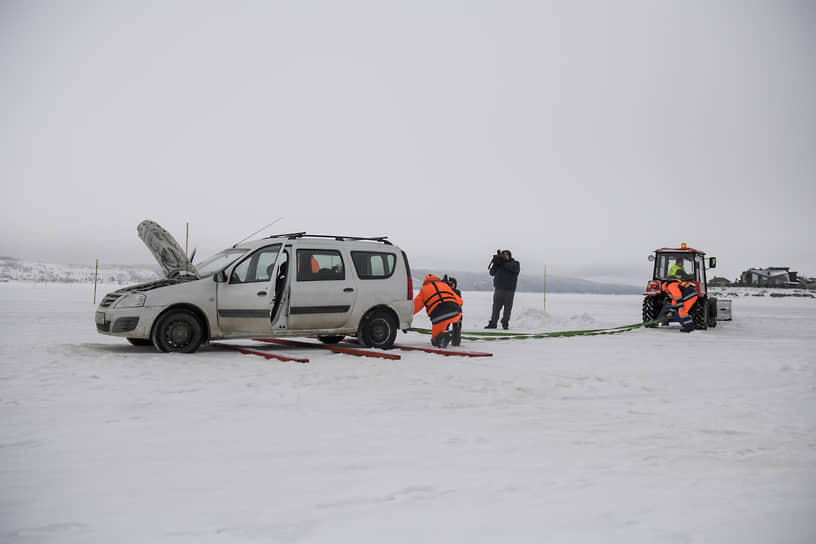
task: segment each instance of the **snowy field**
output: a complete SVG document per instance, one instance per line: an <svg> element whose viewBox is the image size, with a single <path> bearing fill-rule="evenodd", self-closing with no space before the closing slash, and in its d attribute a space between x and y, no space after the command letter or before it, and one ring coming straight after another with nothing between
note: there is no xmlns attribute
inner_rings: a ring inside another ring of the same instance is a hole
<svg viewBox="0 0 816 544"><path fill-rule="evenodd" d="M672 327L603 336L463 343L462 348L494 352L493 358L462 358L393 350L403 359L394 361L280 347L268 348L309 357L310 364L286 363L209 348L192 355L163 354L95 333L91 286L1 282L0 286L0 543L207 543L211 542L386 543L608 543L814 543L816 533L816 299L744 297L733 300L734 321L687 335ZM616 326L639 322L641 296L554 295L544 295L518 293L512 326L515 330L548 331ZM465 328L482 328L488 318L491 293L465 293ZM428 337L411 332L397 338L404 344L429 345ZM424 315L414 325L428 326ZM98 299L114 287L99 289Z"/></svg>

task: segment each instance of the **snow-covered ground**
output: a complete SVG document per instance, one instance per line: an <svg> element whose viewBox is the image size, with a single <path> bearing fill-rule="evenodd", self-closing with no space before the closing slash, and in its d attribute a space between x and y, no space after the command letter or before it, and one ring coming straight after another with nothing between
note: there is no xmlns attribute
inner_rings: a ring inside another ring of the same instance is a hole
<svg viewBox="0 0 816 544"><path fill-rule="evenodd" d="M479 543L483 542L816 543L816 301L809 298L737 297L733 303L734 320L709 331L682 335L675 326L604 336L463 343L462 348L492 351L492 358L462 358L403 351L398 362L317 351L306 352L311 364L285 363L209 348L192 355L163 354L95 333L91 285L0 283L0 542L116 543L127 542ZM518 293L513 328L540 331L616 326L640 321L640 296L556 295L544 295ZM465 293L465 327L482 328L489 314L490 293ZM403 344L428 345L428 337L411 332L398 338ZM280 352L304 354L302 350L279 347ZM414 325L428 325L424 315Z"/></svg>

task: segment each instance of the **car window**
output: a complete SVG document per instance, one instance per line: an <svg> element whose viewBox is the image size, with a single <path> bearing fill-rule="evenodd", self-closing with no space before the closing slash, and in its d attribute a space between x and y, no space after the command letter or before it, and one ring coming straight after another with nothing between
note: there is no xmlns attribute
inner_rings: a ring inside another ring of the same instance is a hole
<svg viewBox="0 0 816 544"><path fill-rule="evenodd" d="M240 283L267 282L271 279L272 270L281 246L277 245L267 247L253 253L240 262L234 269L230 278L230 284Z"/></svg>
<svg viewBox="0 0 816 544"><path fill-rule="evenodd" d="M345 280L345 270L343 260L339 251L333 250L307 249L297 249L297 281L320 281Z"/></svg>
<svg viewBox="0 0 816 544"><path fill-rule="evenodd" d="M358 277L362 279L377 279L388 278L393 274L396 260L396 256L390 253L374 252L352 251L351 255Z"/></svg>

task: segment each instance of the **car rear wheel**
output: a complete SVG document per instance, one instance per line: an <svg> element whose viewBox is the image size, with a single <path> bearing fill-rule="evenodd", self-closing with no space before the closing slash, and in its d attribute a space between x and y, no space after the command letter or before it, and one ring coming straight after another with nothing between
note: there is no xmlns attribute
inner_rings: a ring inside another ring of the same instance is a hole
<svg viewBox="0 0 816 544"><path fill-rule="evenodd" d="M397 324L392 316L386 311L379 310L368 315L361 324L358 336L360 340L365 346L383 349L391 349L395 341L397 330Z"/></svg>
<svg viewBox="0 0 816 544"><path fill-rule="evenodd" d="M153 337L153 344L159 351L167 352L192 353L198 349L203 340L203 328L198 318L191 312L184 310L174 310L161 317L154 330Z"/></svg>

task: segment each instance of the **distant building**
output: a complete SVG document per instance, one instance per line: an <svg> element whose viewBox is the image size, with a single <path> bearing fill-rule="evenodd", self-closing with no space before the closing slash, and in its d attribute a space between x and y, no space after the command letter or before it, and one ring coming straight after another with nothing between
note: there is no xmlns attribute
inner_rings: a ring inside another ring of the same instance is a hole
<svg viewBox="0 0 816 544"><path fill-rule="evenodd" d="M714 277L708 281L708 285L712 287L726 287L731 285L731 282L727 278L719 277Z"/></svg>
<svg viewBox="0 0 816 544"><path fill-rule="evenodd" d="M816 289L816 278L810 277L798 276L799 286L806 289Z"/></svg>
<svg viewBox="0 0 816 544"><path fill-rule="evenodd" d="M764 269L754 268L746 270L741 274L740 285L763 287L796 287L800 285L797 279L797 272L791 272L789 267L772 267Z"/></svg>

